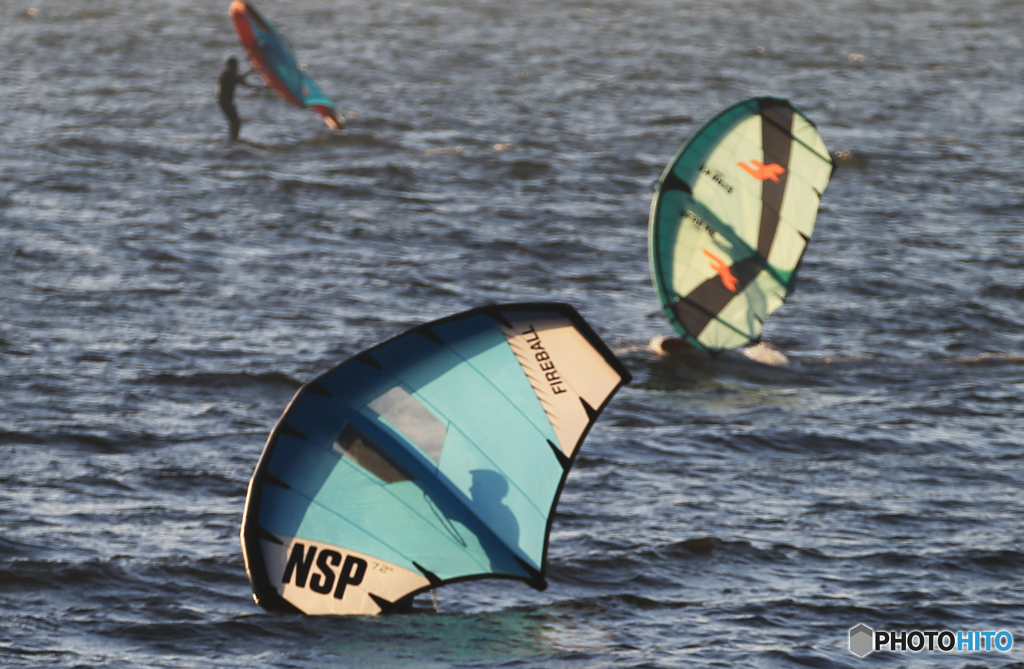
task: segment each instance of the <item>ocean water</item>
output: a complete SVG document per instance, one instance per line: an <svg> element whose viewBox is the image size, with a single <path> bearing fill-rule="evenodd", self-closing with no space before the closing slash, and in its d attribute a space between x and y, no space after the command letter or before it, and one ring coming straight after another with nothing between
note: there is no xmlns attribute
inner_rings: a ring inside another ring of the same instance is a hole
<svg viewBox="0 0 1024 669"><path fill-rule="evenodd" d="M311 73L349 119L341 133L261 90L239 90L243 141L230 145L213 90L224 58L241 53L223 2L31 1L0 3L0 288L0 665L15 667L290 667L1024 667L1024 470L1024 8L1015 0L704 1L278 0L257 5L287 34ZM317 618L267 613L253 605L237 539L246 485L272 426L299 385L349 356L418 323L489 302L536 300L572 302L635 374L595 426L567 483L552 531L547 592L500 580L441 588L409 615L370 619ZM766 323L765 337L790 363L776 368L736 356L707 362L661 360L645 350L649 338L670 333L649 282L645 224L653 181L690 133L722 107L758 93L789 97L815 121L838 161L793 298ZM848 630L860 622L877 629L1009 630L1019 641L1009 653L875 653L861 660L847 650Z"/></svg>

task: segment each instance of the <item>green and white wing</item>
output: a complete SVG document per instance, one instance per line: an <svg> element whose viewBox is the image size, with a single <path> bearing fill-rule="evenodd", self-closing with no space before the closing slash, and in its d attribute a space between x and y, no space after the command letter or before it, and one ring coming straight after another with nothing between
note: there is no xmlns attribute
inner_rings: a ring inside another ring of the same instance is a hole
<svg viewBox="0 0 1024 669"><path fill-rule="evenodd" d="M711 352L735 348L757 341L765 318L782 304L794 288L796 272L813 230L820 197L828 184L834 164L813 123L787 100L762 96L730 106L696 132L663 172L651 206L649 249L653 281L667 317L679 333L694 346Z"/></svg>

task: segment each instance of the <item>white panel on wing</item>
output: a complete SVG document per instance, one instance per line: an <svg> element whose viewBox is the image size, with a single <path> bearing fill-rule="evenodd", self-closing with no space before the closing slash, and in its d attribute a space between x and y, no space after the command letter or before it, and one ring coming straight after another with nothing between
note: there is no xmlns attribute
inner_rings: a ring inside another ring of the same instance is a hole
<svg viewBox="0 0 1024 669"><path fill-rule="evenodd" d="M581 400L594 409L599 409L621 381L621 377L568 319L552 313L504 312L503 316L512 327L502 326L502 330L547 414L557 437L563 454L569 459L572 455L591 420Z"/></svg>
<svg viewBox="0 0 1024 669"><path fill-rule="evenodd" d="M335 614L356 614L375 615L381 612L381 607L370 597L370 593L389 602L395 602L406 595L429 585L428 581L423 575L370 556L340 547L296 537L273 535L282 541L281 545L261 538L261 544L269 578L283 598L303 612L312 615Z"/></svg>

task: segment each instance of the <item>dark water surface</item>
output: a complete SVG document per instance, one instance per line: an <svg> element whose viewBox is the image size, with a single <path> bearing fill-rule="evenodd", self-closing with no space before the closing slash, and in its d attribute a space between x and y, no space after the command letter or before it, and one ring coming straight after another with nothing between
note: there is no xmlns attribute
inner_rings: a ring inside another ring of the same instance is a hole
<svg viewBox="0 0 1024 669"><path fill-rule="evenodd" d="M1024 9L1019 2L943 0L523 2L268 0L259 5L282 29L350 121L338 134L264 92L239 91L244 141L231 146L212 92L223 59L240 52L223 2L95 0L38 3L34 18L27 3L0 2L0 138L0 579L0 665L19 667L693 667L1024 666L1024 471ZM485 303L536 299L568 300L584 314L636 375L592 432L566 487L552 534L548 591L501 581L443 588L414 615L375 619L310 618L266 613L252 604L237 537L246 485L270 428L300 383L405 327ZM650 284L645 254L650 185L690 132L722 107L757 93L789 97L817 122L830 149L846 153L823 202L796 296L766 323L765 335L791 362L777 369L739 358L705 363L663 362L644 350L650 336L669 333ZM847 630L861 621L877 629L1010 630L1019 640L1011 653L872 655L862 661L847 651Z"/></svg>

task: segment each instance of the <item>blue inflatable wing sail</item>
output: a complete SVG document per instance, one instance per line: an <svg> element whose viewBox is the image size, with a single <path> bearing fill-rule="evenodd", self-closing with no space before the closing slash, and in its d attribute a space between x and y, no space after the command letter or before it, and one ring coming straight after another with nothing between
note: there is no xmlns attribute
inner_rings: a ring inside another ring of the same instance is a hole
<svg viewBox="0 0 1024 669"><path fill-rule="evenodd" d="M543 590L550 525L561 488L586 433L617 389L630 380L627 371L570 305L547 303L488 306L422 325L360 354L301 387L271 433L249 487L241 535L245 563L257 603L271 610L296 610L309 614L377 614L406 606L417 593L449 582L485 577L518 579Z"/></svg>
<svg viewBox="0 0 1024 669"><path fill-rule="evenodd" d="M267 84L274 89L281 98L297 107L312 109L321 115L325 123L336 130L343 122L333 103L320 89L312 79L302 72L292 49L278 29L247 0L233 0L229 11L241 43L246 50L253 65Z"/></svg>

